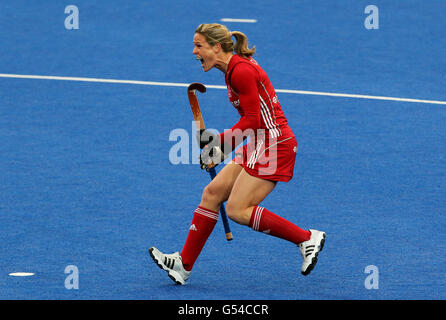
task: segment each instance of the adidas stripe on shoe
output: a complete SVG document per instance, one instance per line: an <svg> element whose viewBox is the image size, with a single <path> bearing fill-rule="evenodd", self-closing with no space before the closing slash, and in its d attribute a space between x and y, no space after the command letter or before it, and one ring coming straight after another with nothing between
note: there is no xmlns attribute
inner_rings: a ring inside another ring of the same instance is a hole
<svg viewBox="0 0 446 320"><path fill-rule="evenodd" d="M322 251L325 241L326 236L325 232L320 231L312 229L310 229L311 235L310 239L299 244L300 251L303 258L303 262L301 270L301 273L306 276L313 270L318 260L318 255L320 251Z"/></svg>
<svg viewBox="0 0 446 320"><path fill-rule="evenodd" d="M184 285L189 277L191 273L184 269L181 257L178 252L171 254L165 254L160 251L154 247L150 247L149 250L150 255L154 261L159 267L167 272L169 277L177 284Z"/></svg>

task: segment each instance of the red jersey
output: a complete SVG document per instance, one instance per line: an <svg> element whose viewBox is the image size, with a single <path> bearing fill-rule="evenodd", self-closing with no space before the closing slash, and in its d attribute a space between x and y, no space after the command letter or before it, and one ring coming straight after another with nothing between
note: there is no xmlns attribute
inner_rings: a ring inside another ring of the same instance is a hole
<svg viewBox="0 0 446 320"><path fill-rule="evenodd" d="M239 121L231 129L226 131L221 134L221 140L235 147L234 142L236 137L230 134L230 133L239 128L242 132L248 129L252 129L255 133L259 129L263 129L266 135L270 138L277 138L283 136L289 136L293 134L285 117L275 91L266 73L253 58L246 59L234 54L229 63L225 79L228 91L228 96L231 103L238 111L241 117Z"/></svg>

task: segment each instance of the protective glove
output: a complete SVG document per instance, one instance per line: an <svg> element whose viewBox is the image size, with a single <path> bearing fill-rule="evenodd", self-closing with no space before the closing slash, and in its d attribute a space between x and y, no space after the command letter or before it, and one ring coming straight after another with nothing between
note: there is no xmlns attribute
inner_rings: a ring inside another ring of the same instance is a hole
<svg viewBox="0 0 446 320"><path fill-rule="evenodd" d="M211 144L212 142L214 145L218 145L219 144L220 136L216 134L215 134L210 131L206 129L199 129L199 131L197 131L197 134L199 138L199 145L200 149L202 149L207 145Z"/></svg>

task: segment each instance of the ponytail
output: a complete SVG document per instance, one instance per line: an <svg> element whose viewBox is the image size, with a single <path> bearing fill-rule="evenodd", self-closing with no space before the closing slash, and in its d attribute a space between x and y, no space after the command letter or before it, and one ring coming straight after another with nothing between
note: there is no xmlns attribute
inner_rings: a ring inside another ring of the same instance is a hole
<svg viewBox="0 0 446 320"><path fill-rule="evenodd" d="M226 26L219 24L216 23L212 24L202 24L198 26L195 32L201 34L205 37L207 42L212 46L216 45L219 42L224 52L233 52L242 57L247 58L251 57L255 53L256 47L249 48L248 44L248 40L247 36L243 33L239 31L234 31L230 32ZM234 42L231 37L234 37L236 41Z"/></svg>
<svg viewBox="0 0 446 320"><path fill-rule="evenodd" d="M243 33L238 31L232 31L232 35L236 40L236 42L234 46L234 52L238 55L247 58L248 58L255 54L256 48L254 45L251 49L248 45L248 40L247 36Z"/></svg>

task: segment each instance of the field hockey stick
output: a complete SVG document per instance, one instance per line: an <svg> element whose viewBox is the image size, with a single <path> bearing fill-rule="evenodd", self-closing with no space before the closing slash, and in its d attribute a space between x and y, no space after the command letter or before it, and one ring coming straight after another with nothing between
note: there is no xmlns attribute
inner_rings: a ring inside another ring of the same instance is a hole
<svg viewBox="0 0 446 320"><path fill-rule="evenodd" d="M188 86L188 96L191 108L198 132L201 129L205 129L205 126L196 94L197 90L202 93L206 92L206 88L203 84L199 83L193 83ZM223 202L220 207L220 213L224 227L225 232L227 241L231 241L233 238L229 225L227 216ZM209 171L212 181L216 175L215 165L211 164L209 167ZM200 139L198 135L198 140Z"/></svg>

